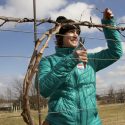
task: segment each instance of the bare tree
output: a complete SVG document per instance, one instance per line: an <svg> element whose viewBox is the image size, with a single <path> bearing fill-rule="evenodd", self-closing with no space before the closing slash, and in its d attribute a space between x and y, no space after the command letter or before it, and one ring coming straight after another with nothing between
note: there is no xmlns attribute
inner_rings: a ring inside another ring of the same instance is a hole
<svg viewBox="0 0 125 125"><path fill-rule="evenodd" d="M20 105L20 103L22 108L23 91L23 80L21 79L14 79L13 84L13 91L15 94L14 93L15 97L16 101L15 99L15 105ZM34 80L33 78L32 82L31 87L29 91L29 100L31 109L35 109L36 110L38 106L37 101L37 93L34 83L35 85ZM47 99L46 99L42 97L40 97L40 106L42 107L46 107L47 105Z"/></svg>
<svg viewBox="0 0 125 125"><path fill-rule="evenodd" d="M4 95L2 94L0 94L0 103L4 103L5 99Z"/></svg>
<svg viewBox="0 0 125 125"><path fill-rule="evenodd" d="M15 97L17 98L21 96L22 94L23 87L23 83L22 79L14 79L13 84L13 89L15 93Z"/></svg>
<svg viewBox="0 0 125 125"><path fill-rule="evenodd" d="M107 102L110 103L114 103L115 101L115 91L113 87L112 88L112 85L108 91L108 95Z"/></svg>
<svg viewBox="0 0 125 125"><path fill-rule="evenodd" d="M12 92L11 88L7 88L6 95L7 93L6 97L7 95L7 100L9 103L12 102Z"/></svg>
<svg viewBox="0 0 125 125"><path fill-rule="evenodd" d="M120 103L124 103L125 101L125 89L123 88L122 88L118 90L117 97L117 102Z"/></svg>

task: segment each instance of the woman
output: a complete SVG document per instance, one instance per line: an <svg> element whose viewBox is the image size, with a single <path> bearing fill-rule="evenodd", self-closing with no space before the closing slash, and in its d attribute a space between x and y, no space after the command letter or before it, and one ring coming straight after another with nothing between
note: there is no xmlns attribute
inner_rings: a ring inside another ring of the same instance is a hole
<svg viewBox="0 0 125 125"><path fill-rule="evenodd" d="M48 114L44 123L42 124L47 125L100 125L102 124L100 119L98 115L96 103L96 72L110 65L117 60L96 60L101 58L104 59L119 59L122 55L121 39L117 30L113 30L104 28L104 33L107 40L108 49L103 50L97 53L91 54L93 53L89 53L84 49L80 49L76 48L79 42L78 37L80 34L80 30L79 26L71 25L63 25L58 33L62 35L56 35L57 40L56 53L47 57L42 59L39 65L38 79L40 84L40 94L46 98L49 97L48 108L49 106ZM113 16L112 11L108 9L105 9L103 19L101 23L115 26L115 24ZM73 22L70 20L68 20L64 17L57 18L57 22Z"/></svg>

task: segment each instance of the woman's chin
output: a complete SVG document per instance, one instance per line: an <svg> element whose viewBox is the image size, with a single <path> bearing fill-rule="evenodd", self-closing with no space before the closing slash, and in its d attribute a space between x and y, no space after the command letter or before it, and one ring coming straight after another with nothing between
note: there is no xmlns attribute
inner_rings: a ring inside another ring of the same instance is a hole
<svg viewBox="0 0 125 125"><path fill-rule="evenodd" d="M72 46L77 47L78 43L79 42L76 42L72 43Z"/></svg>
<svg viewBox="0 0 125 125"><path fill-rule="evenodd" d="M71 47L75 48L76 46L77 48L77 44L72 44Z"/></svg>

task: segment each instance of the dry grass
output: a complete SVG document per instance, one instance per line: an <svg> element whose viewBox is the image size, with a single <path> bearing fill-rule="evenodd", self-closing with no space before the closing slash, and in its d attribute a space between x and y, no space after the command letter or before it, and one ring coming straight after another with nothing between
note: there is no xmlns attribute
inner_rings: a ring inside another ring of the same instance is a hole
<svg viewBox="0 0 125 125"><path fill-rule="evenodd" d="M112 105L107 105L101 106L99 107L99 111L101 119L102 119L103 125L125 125L125 104L110 104Z"/></svg>
<svg viewBox="0 0 125 125"><path fill-rule="evenodd" d="M11 112L13 113L7 112L0 112L0 125L25 125L21 116L20 117L20 112Z"/></svg>
<svg viewBox="0 0 125 125"><path fill-rule="evenodd" d="M125 125L125 104L115 104L111 105L107 105L99 106L99 111L103 124L104 125ZM0 125L25 125L25 123L23 121L22 117L20 115L21 112L0 112ZM38 112L36 111L32 111L32 115L34 119L35 124L38 125ZM42 110L42 117L44 120L47 110Z"/></svg>

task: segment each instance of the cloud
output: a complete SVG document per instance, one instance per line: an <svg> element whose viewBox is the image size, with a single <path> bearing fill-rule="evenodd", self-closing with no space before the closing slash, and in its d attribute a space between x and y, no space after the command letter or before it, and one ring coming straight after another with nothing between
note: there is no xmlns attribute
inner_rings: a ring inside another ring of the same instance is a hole
<svg viewBox="0 0 125 125"><path fill-rule="evenodd" d="M0 88L2 87L6 87L5 86L1 81L0 83Z"/></svg>
<svg viewBox="0 0 125 125"><path fill-rule="evenodd" d="M119 76L125 76L125 64L119 66L117 66L115 70L114 68L114 70L109 72L108 75L111 77L117 78Z"/></svg>
<svg viewBox="0 0 125 125"><path fill-rule="evenodd" d="M104 81L100 75L96 75L96 80L98 84L100 84L104 83Z"/></svg>
<svg viewBox="0 0 125 125"><path fill-rule="evenodd" d="M119 90L119 89L124 87L125 89L125 81L124 83L125 79L124 78L125 74L123 75L119 74L120 71L119 70L117 74L116 71L113 71L109 73L112 73L112 75L109 75L108 71L107 73L103 73L103 75L101 74L97 75L96 80L97 78L97 84L96 85L97 89L97 93L99 94L103 94L108 92L108 91L111 87L112 86L115 90Z"/></svg>
<svg viewBox="0 0 125 125"><path fill-rule="evenodd" d="M109 89L109 84L105 83L105 80L101 75L97 74L96 77L96 81L97 85L96 83L97 90L97 93L100 94L102 94L106 92L107 90L108 87Z"/></svg>
<svg viewBox="0 0 125 125"><path fill-rule="evenodd" d="M14 82L15 79L22 80L24 79L24 75L20 74L19 74L15 76L12 76L8 75L10 76L6 75L2 75L4 76L0 75L0 94L5 92L7 89L7 88L11 88L12 87L13 89L13 85L15 81Z"/></svg>
<svg viewBox="0 0 125 125"><path fill-rule="evenodd" d="M88 49L88 53L93 53L98 52L106 48L107 47L97 47L93 49Z"/></svg>
<svg viewBox="0 0 125 125"><path fill-rule="evenodd" d="M107 45L103 46L105 47L100 46L93 49L88 49L88 51L87 49L88 53L93 53L98 52L107 48ZM122 42L123 54L122 58L120 59L124 58L125 60L125 42Z"/></svg>
<svg viewBox="0 0 125 125"><path fill-rule="evenodd" d="M60 11L58 11L56 10L51 12L50 14L52 18L56 19L59 15L66 16L68 18L73 19L77 21L90 21L90 17L92 17L93 22L100 23L100 21L99 17L98 17L93 13L93 9L96 7L94 5L90 5L82 2L76 2L78 3L73 3L68 5L64 8L60 9ZM93 28L92 29L91 31L90 29L86 27L83 27L81 28L83 32L93 32L98 30Z"/></svg>
<svg viewBox="0 0 125 125"><path fill-rule="evenodd" d="M2 82L0 82L0 96L3 95L3 94L6 90L7 86Z"/></svg>
<svg viewBox="0 0 125 125"><path fill-rule="evenodd" d="M33 1L31 0L7 0L6 4L2 6L0 6L0 15L8 16L23 17L33 17ZM42 18L48 15L50 11L52 11L56 9L60 9L59 8L64 6L67 3L66 0L53 0L49 1L49 5L47 0L37 0L36 3L37 17Z"/></svg>
<svg viewBox="0 0 125 125"><path fill-rule="evenodd" d="M120 23L125 23L125 16L123 16L118 19L116 20Z"/></svg>
<svg viewBox="0 0 125 125"><path fill-rule="evenodd" d="M125 71L125 64L121 66L120 64L117 68L118 71Z"/></svg>
<svg viewBox="0 0 125 125"><path fill-rule="evenodd" d="M125 40L123 43L122 41L123 52L125 55Z"/></svg>
<svg viewBox="0 0 125 125"><path fill-rule="evenodd" d="M24 77L24 74L20 74L16 75L8 76L3 76L3 81L7 83L7 84L10 83L8 84L13 84L13 81L16 79L20 80L24 79L25 75ZM10 82L7 82L8 81Z"/></svg>

